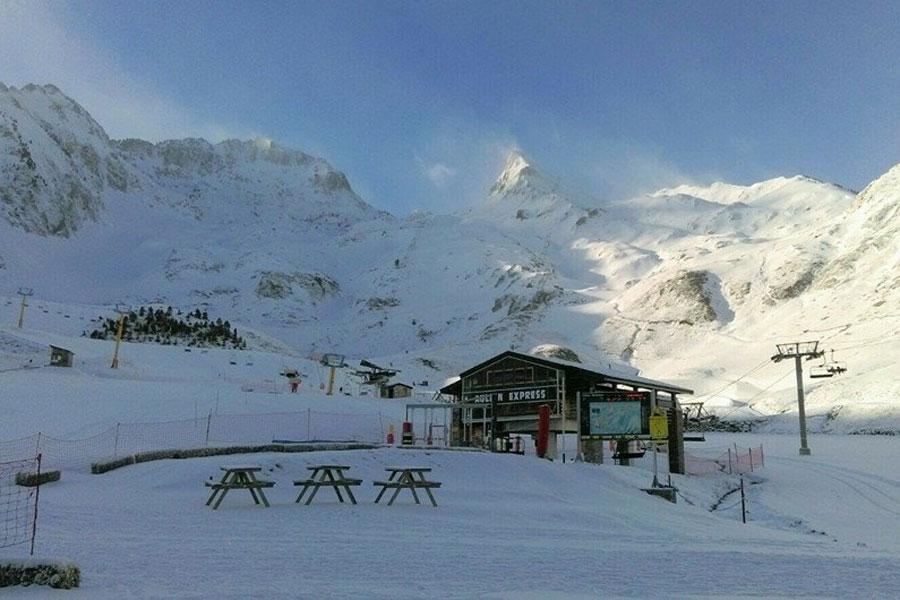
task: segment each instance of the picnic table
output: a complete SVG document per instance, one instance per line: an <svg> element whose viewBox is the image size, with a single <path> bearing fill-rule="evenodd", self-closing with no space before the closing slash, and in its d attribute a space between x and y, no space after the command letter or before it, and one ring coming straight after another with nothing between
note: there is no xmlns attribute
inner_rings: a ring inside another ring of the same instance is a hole
<svg viewBox="0 0 900 600"><path fill-rule="evenodd" d="M424 489L434 507L439 506L431 490L441 486L440 482L427 480L425 474L431 472L431 468L419 467L387 467L385 470L391 473L387 481L374 481L373 485L382 487L375 500L377 504L388 489L395 489L394 493L387 504L392 505L401 490L406 489L410 490L416 503L421 504L416 489Z"/></svg>
<svg viewBox="0 0 900 600"><path fill-rule="evenodd" d="M295 502L300 503L307 491L312 491L304 504L309 505L321 487L331 487L335 492L340 502L344 502L341 491L342 487L346 492L352 504L358 504L350 488L361 484L362 480L358 479L350 479L345 476L344 472L352 467L344 465L314 465L306 467L311 473L308 479L294 481L294 486L303 486Z"/></svg>
<svg viewBox="0 0 900 600"><path fill-rule="evenodd" d="M209 498L206 503L207 507L211 505L214 510L218 508L228 491L235 489L247 489L257 505L262 504L265 508L270 506L262 488L269 488L274 486L274 482L257 479L256 474L264 469L258 465L229 465L220 467L223 472L222 478L217 482L209 481L204 484L212 490Z"/></svg>

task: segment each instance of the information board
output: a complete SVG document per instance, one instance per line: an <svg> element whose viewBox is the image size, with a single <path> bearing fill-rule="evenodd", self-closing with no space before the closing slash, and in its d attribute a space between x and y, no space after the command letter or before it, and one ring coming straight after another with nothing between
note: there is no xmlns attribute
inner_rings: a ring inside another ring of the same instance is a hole
<svg viewBox="0 0 900 600"><path fill-rule="evenodd" d="M619 402L592 402L588 403L589 415L589 436L642 435L642 409L640 401L621 401Z"/></svg>
<svg viewBox="0 0 900 600"><path fill-rule="evenodd" d="M668 439L668 417L664 414L650 416L650 435L652 440L656 441Z"/></svg>
<svg viewBox="0 0 900 600"><path fill-rule="evenodd" d="M580 394L580 435L584 438L647 438L650 434L650 392L600 391Z"/></svg>

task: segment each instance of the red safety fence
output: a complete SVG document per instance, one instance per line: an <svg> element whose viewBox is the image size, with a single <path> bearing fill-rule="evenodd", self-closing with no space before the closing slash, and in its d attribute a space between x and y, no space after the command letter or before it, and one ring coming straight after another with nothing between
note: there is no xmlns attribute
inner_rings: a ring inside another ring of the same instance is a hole
<svg viewBox="0 0 900 600"><path fill-rule="evenodd" d="M692 475L706 475L722 473L729 474L741 474L753 472L764 467L765 461L763 446L742 448L736 445L730 448L720 449L717 454L710 456L701 456L685 453L685 465L686 473Z"/></svg>

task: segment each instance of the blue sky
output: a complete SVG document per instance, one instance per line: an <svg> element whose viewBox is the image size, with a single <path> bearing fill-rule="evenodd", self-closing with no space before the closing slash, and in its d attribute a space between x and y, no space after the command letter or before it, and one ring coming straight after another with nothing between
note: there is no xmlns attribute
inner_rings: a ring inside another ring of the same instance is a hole
<svg viewBox="0 0 900 600"><path fill-rule="evenodd" d="M372 203L402 215L416 208L446 213L481 199L510 148L521 148L543 171L596 198L619 197L678 183L724 180L742 184L798 172L858 189L900 161L900 3L762 2L265 2L84 2L48 4L5 0L0 5L0 80L10 85L53 82L84 105L113 137L173 138L198 135L211 138L262 136L322 156L347 173L356 190Z"/></svg>

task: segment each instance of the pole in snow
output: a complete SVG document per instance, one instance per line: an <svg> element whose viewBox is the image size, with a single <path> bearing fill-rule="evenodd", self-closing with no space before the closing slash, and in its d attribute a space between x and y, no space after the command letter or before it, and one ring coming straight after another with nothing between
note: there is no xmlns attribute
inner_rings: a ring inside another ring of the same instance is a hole
<svg viewBox="0 0 900 600"><path fill-rule="evenodd" d="M741 474L740 481L741 500L742 516L742 523L746 524L746 506L744 484L744 480Z"/></svg>
<svg viewBox="0 0 900 600"><path fill-rule="evenodd" d="M28 305L27 302L27 298L33 295L33 288L21 287L18 289L18 293L21 297L21 303L19 315L17 323L17 329L23 329L25 310Z"/></svg>
<svg viewBox="0 0 900 600"><path fill-rule="evenodd" d="M772 356L771 360L776 363L788 358L794 358L795 363L799 420L800 428L800 445L799 454L804 457L811 454L807 441L807 431L805 409L805 401L802 377L802 358L810 360L824 356L824 351L818 349L819 341L810 341L808 342L798 342L776 345L778 353Z"/></svg>
<svg viewBox="0 0 900 600"><path fill-rule="evenodd" d="M111 369L117 369L119 365L118 353L121 341L124 331L125 323L130 307L122 304L116 304L116 311L119 315L116 338L113 357L111 365Z"/></svg>

